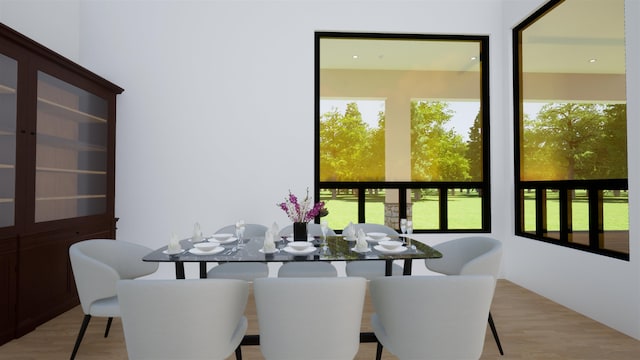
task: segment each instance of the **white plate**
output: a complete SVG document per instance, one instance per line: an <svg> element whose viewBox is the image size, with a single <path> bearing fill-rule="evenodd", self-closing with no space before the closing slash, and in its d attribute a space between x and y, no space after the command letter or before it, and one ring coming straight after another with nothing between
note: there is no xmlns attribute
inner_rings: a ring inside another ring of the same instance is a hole
<svg viewBox="0 0 640 360"><path fill-rule="evenodd" d="M390 240L391 238L387 236L388 237L384 237L379 240L377 240L368 236L366 236L366 240L369 242L374 243L378 243L380 241Z"/></svg>
<svg viewBox="0 0 640 360"><path fill-rule="evenodd" d="M217 242L220 244L225 244L233 242L237 240L237 238L235 237L231 237L225 240L219 240L212 238L208 238L208 241L211 242Z"/></svg>
<svg viewBox="0 0 640 360"><path fill-rule="evenodd" d="M164 250L163 253L169 255L176 255L181 253L185 251L184 249L174 250L176 251L170 251L167 249L168 250Z"/></svg>
<svg viewBox="0 0 640 360"><path fill-rule="evenodd" d="M350 249L353 251L359 253L366 253L371 251L371 248L368 247L364 250L358 250L356 249L358 248L354 247Z"/></svg>
<svg viewBox="0 0 640 360"><path fill-rule="evenodd" d="M266 251L263 249L259 249L259 252L265 254L271 254L279 252L279 250L277 249L272 250L274 251Z"/></svg>
<svg viewBox="0 0 640 360"><path fill-rule="evenodd" d="M380 245L375 245L374 248L375 249L380 252L384 254L395 254L403 252L407 250L407 248L403 246L399 246L399 247L393 250L390 250L385 248Z"/></svg>
<svg viewBox="0 0 640 360"><path fill-rule="evenodd" d="M225 250L225 248L221 246L219 246L210 251L203 251L197 248L193 248L189 249L189 251L191 254L198 255L210 255L217 254Z"/></svg>
<svg viewBox="0 0 640 360"><path fill-rule="evenodd" d="M316 249L314 246L310 246L309 248L302 250L296 250L288 246L284 248L284 252L285 251L291 254L298 255L305 255L310 254L316 251Z"/></svg>

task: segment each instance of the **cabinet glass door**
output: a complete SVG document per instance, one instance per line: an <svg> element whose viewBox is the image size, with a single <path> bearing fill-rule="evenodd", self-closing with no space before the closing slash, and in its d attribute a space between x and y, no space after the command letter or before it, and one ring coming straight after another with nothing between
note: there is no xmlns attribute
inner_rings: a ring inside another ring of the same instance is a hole
<svg viewBox="0 0 640 360"><path fill-rule="evenodd" d="M36 174L35 221L40 222L106 213L107 204L107 180L108 102L104 99L43 72L38 72Z"/></svg>
<svg viewBox="0 0 640 360"><path fill-rule="evenodd" d="M15 221L15 183L16 145L16 127L17 119L16 115L17 103L17 64L16 60L0 54L0 227L4 227L13 226Z"/></svg>

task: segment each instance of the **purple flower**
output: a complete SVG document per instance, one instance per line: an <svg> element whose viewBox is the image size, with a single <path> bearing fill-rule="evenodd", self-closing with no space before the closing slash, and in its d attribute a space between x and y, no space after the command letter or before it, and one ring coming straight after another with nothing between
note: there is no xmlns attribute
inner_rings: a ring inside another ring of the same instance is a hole
<svg viewBox="0 0 640 360"><path fill-rule="evenodd" d="M324 207L325 203L324 202L320 202L313 204L310 196L309 195L309 190L307 187L307 192L305 197L300 203L296 196L289 191L289 195L285 198L285 202L277 204L276 205L286 212L289 219L293 222L308 222L319 215L328 213Z"/></svg>

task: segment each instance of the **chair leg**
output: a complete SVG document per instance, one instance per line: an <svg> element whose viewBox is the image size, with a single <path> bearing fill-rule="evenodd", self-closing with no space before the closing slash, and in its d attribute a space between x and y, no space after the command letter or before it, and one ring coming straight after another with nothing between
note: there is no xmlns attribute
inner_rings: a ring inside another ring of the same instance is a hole
<svg viewBox="0 0 640 360"><path fill-rule="evenodd" d="M377 344L376 355L376 360L381 360L382 353L383 347L383 346L378 340Z"/></svg>
<svg viewBox="0 0 640 360"><path fill-rule="evenodd" d="M235 351L236 359L237 360L242 360L241 346L239 344Z"/></svg>
<svg viewBox="0 0 640 360"><path fill-rule="evenodd" d="M105 338L108 337L108 336L110 329L112 323L113 317L109 317L107 323L104 335Z"/></svg>
<svg viewBox="0 0 640 360"><path fill-rule="evenodd" d="M505 355L504 354L497 332L491 313L489 311L488 321L494 338L498 347L499 351L501 355Z"/></svg>
<svg viewBox="0 0 640 360"><path fill-rule="evenodd" d="M70 359L70 360L74 360L77 352L86 330L91 319L91 315L85 314L82 324L75 343Z"/></svg>

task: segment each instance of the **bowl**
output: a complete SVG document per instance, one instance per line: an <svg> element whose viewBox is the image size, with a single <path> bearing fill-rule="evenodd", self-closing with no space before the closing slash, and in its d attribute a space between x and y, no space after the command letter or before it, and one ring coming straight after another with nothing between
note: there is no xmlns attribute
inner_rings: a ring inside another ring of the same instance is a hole
<svg viewBox="0 0 640 360"><path fill-rule="evenodd" d="M374 240L375 240L379 241L388 236L386 233L378 232L370 232L366 234L368 236Z"/></svg>
<svg viewBox="0 0 640 360"><path fill-rule="evenodd" d="M212 233L211 238L218 241L226 241L235 235L228 233L218 233L217 234L213 234Z"/></svg>
<svg viewBox="0 0 640 360"><path fill-rule="evenodd" d="M219 246L219 243L215 242L200 242L202 243L197 243L193 245L196 248L202 251L207 252L214 250L215 248Z"/></svg>
<svg viewBox="0 0 640 360"><path fill-rule="evenodd" d="M307 249L312 244L307 241L293 241L288 244L288 246L294 249L299 251Z"/></svg>
<svg viewBox="0 0 640 360"><path fill-rule="evenodd" d="M380 241L379 244L380 245L384 248L388 250L394 250L402 246L402 242L393 240L388 240L384 241Z"/></svg>

